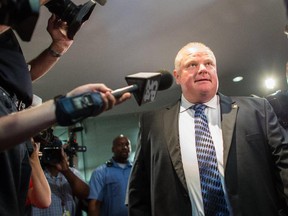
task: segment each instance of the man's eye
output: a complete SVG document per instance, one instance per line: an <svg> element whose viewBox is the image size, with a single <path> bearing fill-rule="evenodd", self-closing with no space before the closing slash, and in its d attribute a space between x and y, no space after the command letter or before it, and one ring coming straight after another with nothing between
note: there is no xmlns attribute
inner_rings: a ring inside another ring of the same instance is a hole
<svg viewBox="0 0 288 216"><path fill-rule="evenodd" d="M196 63L191 63L190 64L189 63L187 67L189 68L193 68L198 66L197 65Z"/></svg>

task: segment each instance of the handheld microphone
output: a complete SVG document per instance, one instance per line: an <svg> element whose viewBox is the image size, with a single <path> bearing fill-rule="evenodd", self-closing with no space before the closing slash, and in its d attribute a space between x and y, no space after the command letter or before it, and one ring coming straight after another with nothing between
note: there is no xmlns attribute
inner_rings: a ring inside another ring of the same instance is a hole
<svg viewBox="0 0 288 216"><path fill-rule="evenodd" d="M156 72L141 72L134 74L126 76L125 79L127 83L129 86L118 89L111 92L113 96L117 98L121 96L123 94L127 92L133 93L134 96L139 106L145 103L148 103L154 101L156 97L157 93L157 91L165 90L169 88L170 88L173 83L173 77L170 72L163 70Z"/></svg>
<svg viewBox="0 0 288 216"><path fill-rule="evenodd" d="M104 103L102 98L100 92L88 92L70 97L62 96L54 98L56 107L55 112L57 123L61 126L69 126L74 124L88 117L92 116L96 116L104 111ZM155 98L158 90L163 90L167 89L171 86L173 82L173 78L171 74L167 71L161 71L157 72L141 72L131 75L124 77L129 85L129 86L110 92L116 97L121 97L124 93L129 92L133 93L136 100L139 106L144 103L152 102Z"/></svg>
<svg viewBox="0 0 288 216"><path fill-rule="evenodd" d="M105 0L94 0L102 6L104 6L105 5L107 1Z"/></svg>

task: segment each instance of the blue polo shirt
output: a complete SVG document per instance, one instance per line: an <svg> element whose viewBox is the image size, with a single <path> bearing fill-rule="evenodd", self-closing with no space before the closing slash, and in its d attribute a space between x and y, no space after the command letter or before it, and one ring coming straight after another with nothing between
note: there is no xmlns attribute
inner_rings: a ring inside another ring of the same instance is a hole
<svg viewBox="0 0 288 216"><path fill-rule="evenodd" d="M125 205L125 201L127 185L132 166L131 162L128 162L124 168L121 167L112 159L107 162L107 163L100 166L95 169L92 174L89 182L90 188L90 193L88 198L94 200L98 200L102 202L101 207L101 216L128 216L128 211Z"/></svg>

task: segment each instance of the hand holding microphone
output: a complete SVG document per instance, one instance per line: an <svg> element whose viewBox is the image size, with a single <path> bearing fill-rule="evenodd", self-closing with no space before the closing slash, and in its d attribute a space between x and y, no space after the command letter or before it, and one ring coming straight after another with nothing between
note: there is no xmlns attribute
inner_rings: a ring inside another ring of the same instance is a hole
<svg viewBox="0 0 288 216"><path fill-rule="evenodd" d="M68 126L76 123L88 117L98 115L104 111L112 108L116 104L121 103L130 98L131 94L127 94L132 92L139 106L145 103L154 101L158 90L164 90L169 88L173 82L173 77L168 71L160 71L158 72L141 72L131 75L126 76L125 78L129 86L112 91L103 84L90 84L79 87L69 93L65 96L56 97L55 99L56 111L55 111L58 124L62 126Z"/></svg>
<svg viewBox="0 0 288 216"><path fill-rule="evenodd" d="M57 123L61 126L69 126L78 122L88 117L92 116L96 116L105 111L111 109L115 105L119 104L130 98L132 94L128 93L124 94L119 98L115 98L111 93L111 89L106 87L104 84L88 84L79 87L75 89L70 92L65 96L60 95L54 98L56 108L55 112Z"/></svg>

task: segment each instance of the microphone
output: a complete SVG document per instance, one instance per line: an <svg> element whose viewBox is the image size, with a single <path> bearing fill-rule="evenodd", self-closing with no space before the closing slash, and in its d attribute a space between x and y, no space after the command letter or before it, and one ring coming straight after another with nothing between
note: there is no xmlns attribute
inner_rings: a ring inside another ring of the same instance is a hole
<svg viewBox="0 0 288 216"><path fill-rule="evenodd" d="M94 0L102 6L104 6L106 4L106 0Z"/></svg>
<svg viewBox="0 0 288 216"><path fill-rule="evenodd" d="M157 93L157 91L165 90L169 88L170 88L173 83L173 77L170 72L163 70L161 70L157 72L141 72L134 74L126 76L125 79L127 83L129 86L118 89L111 92L113 96L117 98L121 96L123 94L127 92L133 93L134 96L139 106L145 103L148 103L154 101L156 97Z"/></svg>

